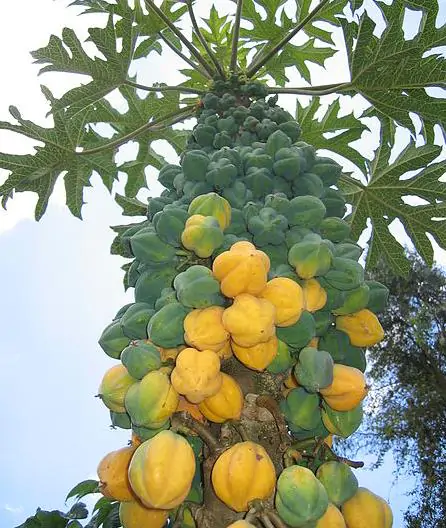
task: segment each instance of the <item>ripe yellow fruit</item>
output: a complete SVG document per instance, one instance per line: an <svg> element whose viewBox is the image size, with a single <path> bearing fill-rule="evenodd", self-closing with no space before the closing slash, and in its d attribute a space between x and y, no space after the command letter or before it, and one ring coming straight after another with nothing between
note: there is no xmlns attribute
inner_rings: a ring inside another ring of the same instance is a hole
<svg viewBox="0 0 446 528"><path fill-rule="evenodd" d="M254 245L249 242L242 241L236 243L231 246L230 250L222 253L214 260L213 269L214 276L220 281L220 287L222 292L226 297L233 298L243 293L248 293L253 295L257 295L265 288L267 281L267 274L270 268L270 262L268 256L263 252L256 249Z"/></svg>
<svg viewBox="0 0 446 528"><path fill-rule="evenodd" d="M184 321L185 340L190 346L200 350L211 350L218 353L228 342L230 337L222 322L222 317L224 312L224 308L217 306L212 306L207 308L194 310L187 315Z"/></svg>
<svg viewBox="0 0 446 528"><path fill-rule="evenodd" d="M267 342L258 344L252 347L242 347L232 341L232 349L234 354L240 362L249 368L258 371L262 371L273 361L277 354L278 348L278 340L276 336L272 336Z"/></svg>
<svg viewBox="0 0 446 528"><path fill-rule="evenodd" d="M223 453L217 460L212 470L212 482L216 495L229 507L238 512L247 511L249 502L255 499L265 500L271 496L274 490L276 479L275 468L268 454L263 447L251 441L236 444Z"/></svg>
<svg viewBox="0 0 446 528"><path fill-rule="evenodd" d="M363 347L372 346L380 342L384 337L384 331L378 319L374 313L367 309L364 309L357 312L350 314L336 317L336 328L341 331L345 332L349 337L351 344L358 347Z"/></svg>
<svg viewBox="0 0 446 528"><path fill-rule="evenodd" d="M276 307L275 325L282 327L291 326L298 321L304 308L304 298L301 286L291 279L283 277L277 277L267 282L265 289L260 293L260 297L266 299L272 303Z"/></svg>
<svg viewBox="0 0 446 528"><path fill-rule="evenodd" d="M313 278L304 281L303 287L304 305L304 309L310 312L314 312L323 308L327 301L327 294L324 288L323 289L318 280Z"/></svg>
<svg viewBox="0 0 446 528"><path fill-rule="evenodd" d="M128 476L128 469L133 455L137 447L133 445L125 447L107 454L100 462L97 469L98 478L100 482L99 487L101 493L106 497L114 500L123 501L129 501L134 499Z"/></svg>
<svg viewBox="0 0 446 528"><path fill-rule="evenodd" d="M339 364L335 364L333 370L333 383L327 387L319 390L323 398L330 407L337 411L348 411L354 409L364 399L368 391L364 375L359 369Z"/></svg>
<svg viewBox="0 0 446 528"><path fill-rule="evenodd" d="M130 376L125 366L121 364L109 368L104 375L99 388L98 395L106 406L106 407L115 412L122 413L126 411L124 404L125 396L128 390L137 380Z"/></svg>
<svg viewBox="0 0 446 528"><path fill-rule="evenodd" d="M342 506L341 510L348 528L391 528L393 523L393 515L390 507L385 500L375 494L366 488L360 487L352 498L345 502Z"/></svg>
<svg viewBox="0 0 446 528"><path fill-rule="evenodd" d="M163 430L151 439L144 442L137 448L132 458L128 472L130 484L134 492L146 507L158 509L172 509L180 505L189 493L195 471L195 458L193 450L185 438L169 430Z"/></svg>
<svg viewBox="0 0 446 528"><path fill-rule="evenodd" d="M325 513L316 523L315 528L347 528L344 518L339 509L333 504L329 503L328 507Z"/></svg>
<svg viewBox="0 0 446 528"><path fill-rule="evenodd" d="M209 420L216 423L222 423L228 420L236 420L240 418L241 412L243 407L244 399L242 391L238 383L229 375L222 373L222 384L218 392L214 395L206 399L198 405L199 411Z"/></svg>
<svg viewBox="0 0 446 528"><path fill-rule="evenodd" d="M123 528L163 528L165 525L169 515L169 510L150 509L145 507L138 501L130 501L128 502L121 502L119 509L119 517Z"/></svg>
<svg viewBox="0 0 446 528"><path fill-rule="evenodd" d="M171 383L177 392L184 395L192 403L199 403L208 397L217 393L221 386L222 382L222 377L220 371L220 360L217 354L211 350L207 350L199 351L193 348L186 348L177 356L176 365L171 374Z"/></svg>
<svg viewBox="0 0 446 528"><path fill-rule="evenodd" d="M224 312L222 320L226 329L231 335L232 340L237 344L243 347L252 347L260 343L268 341L275 333L275 327L274 323L275 315L275 307L267 299L260 299L249 294L241 294L236 297L232 306L226 309Z"/></svg>

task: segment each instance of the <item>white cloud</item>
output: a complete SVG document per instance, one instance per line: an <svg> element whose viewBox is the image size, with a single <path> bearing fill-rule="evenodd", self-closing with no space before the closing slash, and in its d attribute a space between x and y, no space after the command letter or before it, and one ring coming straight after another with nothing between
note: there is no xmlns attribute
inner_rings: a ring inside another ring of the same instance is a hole
<svg viewBox="0 0 446 528"><path fill-rule="evenodd" d="M3 507L3 509L11 513L15 514L19 514L23 513L23 508L22 506L14 507L8 504L4 504Z"/></svg>

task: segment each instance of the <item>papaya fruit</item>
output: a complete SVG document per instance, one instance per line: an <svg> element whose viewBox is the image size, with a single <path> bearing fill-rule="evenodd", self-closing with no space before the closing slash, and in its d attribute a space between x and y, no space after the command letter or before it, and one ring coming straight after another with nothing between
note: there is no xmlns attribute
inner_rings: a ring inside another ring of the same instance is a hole
<svg viewBox="0 0 446 528"><path fill-rule="evenodd" d="M99 340L99 344L105 353L109 356L115 359L119 359L123 349L129 344L130 338L124 334L124 333L119 320L113 322L104 329Z"/></svg>
<svg viewBox="0 0 446 528"><path fill-rule="evenodd" d="M165 348L174 348L184 343L184 336L183 325L186 317L190 310L179 303L171 303L166 305L153 315L149 322L147 330L149 338L155 345Z"/></svg>
<svg viewBox="0 0 446 528"><path fill-rule="evenodd" d="M304 300L304 309L312 313L322 309L325 307L327 300L327 293L321 285L317 279L313 278L304 281L302 287L303 294Z"/></svg>
<svg viewBox="0 0 446 528"><path fill-rule="evenodd" d="M175 278L173 284L179 302L189 308L202 308L219 305L223 305L225 301L223 297L220 293L220 285L213 275L210 269L201 265L193 265L185 271L178 274Z"/></svg>
<svg viewBox="0 0 446 528"><path fill-rule="evenodd" d="M255 499L265 500L271 496L274 490L276 478L274 466L268 454L262 446L250 441L235 444L220 455L213 467L211 477L214 490L218 498L230 508L238 512L247 511L249 502Z"/></svg>
<svg viewBox="0 0 446 528"><path fill-rule="evenodd" d="M327 494L323 486L308 468L294 465L284 469L277 480L277 491L275 499L275 505L278 513L283 521L293 528L298 528L303 527L308 523L316 521L322 517L327 509L329 503Z"/></svg>
<svg viewBox="0 0 446 528"><path fill-rule="evenodd" d="M133 255L141 262L151 265L161 265L170 263L174 259L176 251L172 245L166 243L160 238L152 227L148 227L140 230L130 238L130 242Z"/></svg>
<svg viewBox="0 0 446 528"><path fill-rule="evenodd" d="M149 267L143 271L138 278L135 285L135 301L138 303L145 303L153 307L155 302L161 294L162 290L171 286L176 273L176 269L168 265L161 268L154 269Z"/></svg>
<svg viewBox="0 0 446 528"><path fill-rule="evenodd" d="M239 520L227 526L227 528L256 528L254 525L247 521L243 520Z"/></svg>
<svg viewBox="0 0 446 528"><path fill-rule="evenodd" d="M132 425L132 435L138 439L137 445L139 445L143 442L152 438L162 431L170 428L170 420L166 420L160 427L156 428L145 427L143 426Z"/></svg>
<svg viewBox="0 0 446 528"><path fill-rule="evenodd" d="M358 369L339 364L335 364L333 370L333 383L325 388L321 388L319 391L326 403L335 411L349 411L355 408L364 399L367 394L368 390L365 380L364 374Z"/></svg>
<svg viewBox="0 0 446 528"><path fill-rule="evenodd" d="M288 255L288 261L290 265L294 267L299 277L303 279L310 279L316 276L324 275L329 272L332 260L332 253L328 245L324 241L315 239L310 240L306 237L300 242L293 245L290 249Z"/></svg>
<svg viewBox="0 0 446 528"><path fill-rule="evenodd" d="M318 392L321 388L328 387L333 381L333 375L334 363L329 353L325 351L310 347L305 347L300 351L298 361L294 368L294 372L297 382L309 392L314 393Z"/></svg>
<svg viewBox="0 0 446 528"><path fill-rule="evenodd" d="M257 248L268 244L277 245L282 244L285 240L285 233L288 227L288 222L286 218L270 207L265 207L259 210L258 215L250 217L247 224L249 232L253 235L253 241Z"/></svg>
<svg viewBox="0 0 446 528"><path fill-rule="evenodd" d="M221 386L222 382L222 377L220 371L220 360L217 354L210 350L199 351L193 348L186 348L180 352L176 359L176 364L171 376L171 382L173 386L178 393L183 395L192 403L199 403L208 397L217 393Z"/></svg>
<svg viewBox="0 0 446 528"><path fill-rule="evenodd" d="M348 411L339 411L333 410L326 402L322 402L322 419L325 426L331 433L344 438L347 438L357 430L361 424L363 417L362 403Z"/></svg>
<svg viewBox="0 0 446 528"><path fill-rule="evenodd" d="M113 428L131 429L131 423L129 415L125 412L118 412L110 411L110 417L112 425L110 426Z"/></svg>
<svg viewBox="0 0 446 528"><path fill-rule="evenodd" d="M211 216L197 215L190 216L185 225L184 231L182 232L181 239L183 246L187 249L194 252L199 258L207 258L211 256L214 251L222 245L224 239L222 230L217 219Z"/></svg>
<svg viewBox="0 0 446 528"><path fill-rule="evenodd" d="M339 257L334 257L331 263L330 269L325 273L324 278L327 283L334 288L343 291L353 290L359 287L364 281L364 269L360 264L350 259Z"/></svg>
<svg viewBox="0 0 446 528"><path fill-rule="evenodd" d="M287 327L277 327L276 332L278 339L286 343L292 350L296 350L302 348L308 344L311 339L315 337L316 327L314 317L307 311L303 311L301 316L295 324Z"/></svg>
<svg viewBox="0 0 446 528"><path fill-rule="evenodd" d="M338 316L336 319L336 328L348 335L351 344L358 347L363 347L372 346L380 342L384 337L384 331L378 319L374 313L367 309L362 309L360 311L346 315Z"/></svg>
<svg viewBox="0 0 446 528"><path fill-rule="evenodd" d="M351 228L349 223L342 219L337 217L327 217L322 220L319 226L319 230L322 237L323 238L330 240L335 243L339 243L349 238L351 233Z"/></svg>
<svg viewBox="0 0 446 528"><path fill-rule="evenodd" d="M220 287L221 291L226 297L233 298L243 293L248 293L252 295L257 295L265 288L267 281L267 274L270 268L270 262L268 256L263 252L256 249L254 245L249 242L237 242L232 246L230 250L221 254L215 259L212 267L214 275L220 283Z"/></svg>
<svg viewBox="0 0 446 528"><path fill-rule="evenodd" d="M134 500L133 501L121 502L119 506L119 518L123 528L140 528L146 526L152 528L163 528L165 525L169 515L169 512L165 510L153 509L147 508L138 501Z"/></svg>
<svg viewBox="0 0 446 528"><path fill-rule="evenodd" d="M136 383L136 379L130 375L124 365L115 365L108 370L104 375L99 388L98 395L107 408L116 413L124 413L126 410L124 404L125 396L130 387Z"/></svg>
<svg viewBox="0 0 446 528"><path fill-rule="evenodd" d="M233 341L237 344L243 347L251 347L269 340L275 333L275 328L274 323L276 310L273 304L267 300L255 297L252 295L243 293L235 297L233 305L225 310L222 317L222 321L223 325L230 334Z"/></svg>
<svg viewBox="0 0 446 528"><path fill-rule="evenodd" d="M384 311L387 305L388 301L389 293L389 289L384 285L377 281L369 280L364 282L369 288L369 299L366 308L371 311L375 313L379 313Z"/></svg>
<svg viewBox="0 0 446 528"><path fill-rule="evenodd" d="M278 339L274 334L267 342L259 343L251 347L243 347L232 341L231 348L236 358L247 367L253 370L262 371L273 361L277 353L278 345Z"/></svg>
<svg viewBox="0 0 446 528"><path fill-rule="evenodd" d="M97 469L99 481L99 491L106 497L113 500L122 501L130 501L134 499L128 476L128 469L136 447L132 446L128 446L107 454L100 462Z"/></svg>
<svg viewBox="0 0 446 528"><path fill-rule="evenodd" d="M230 376L221 372L222 379L222 383L218 392L212 396L205 399L198 406L200 412L209 420L216 423L222 423L228 420L238 420L240 417L244 400L242 391L238 383Z"/></svg>
<svg viewBox="0 0 446 528"><path fill-rule="evenodd" d="M393 523L393 517L392 512L387 502L366 488L360 486L355 494L347 501L343 505L341 510L348 528L391 528Z"/></svg>
<svg viewBox="0 0 446 528"><path fill-rule="evenodd" d="M193 199L189 206L188 211L189 215L201 215L206 217L210 216L215 218L218 222L219 226L222 231L226 229L229 225L231 220L231 207L227 200L215 192L211 192L206 194L203 194Z"/></svg>
<svg viewBox="0 0 446 528"><path fill-rule="evenodd" d="M131 376L136 379L141 380L148 372L160 369L162 363L160 353L157 347L148 341L138 340L139 341L134 341L122 352L121 359L122 362Z"/></svg>
<svg viewBox="0 0 446 528"><path fill-rule="evenodd" d="M302 289L299 284L288 278L283 277L279 277L268 281L264 290L260 293L260 297L269 301L275 308L275 325L281 327L286 327L295 324L299 319L304 308L304 297Z"/></svg>
<svg viewBox="0 0 446 528"><path fill-rule="evenodd" d="M124 334L131 339L147 339L147 325L149 320L155 311L150 304L140 302L131 305L122 316L120 320L121 327Z"/></svg>
<svg viewBox="0 0 446 528"><path fill-rule="evenodd" d="M343 462L333 461L328 461L319 466L315 475L325 488L330 502L339 507L353 496L356 492L358 488L358 480L349 466Z"/></svg>
<svg viewBox="0 0 446 528"><path fill-rule="evenodd" d="M287 344L282 341L278 340L277 343L277 350L276 355L272 361L266 368L267 371L271 373L276 374L284 372L294 365L295 359L291 356L289 348Z"/></svg>
<svg viewBox="0 0 446 528"><path fill-rule="evenodd" d="M309 393L301 386L290 391L285 400L280 402L280 407L288 423L300 428L307 430L311 430L317 427L321 420L319 406L319 399L318 395Z"/></svg>
<svg viewBox="0 0 446 528"><path fill-rule="evenodd" d="M338 315L348 315L363 309L367 306L369 300L370 292L369 286L365 283L362 283L359 287L344 293L343 304L337 308L333 310L333 314Z"/></svg>
<svg viewBox="0 0 446 528"><path fill-rule="evenodd" d="M188 218L188 214L186 210L173 205L171 206L167 206L161 211L155 214L152 220L155 230L158 236L164 243L177 248L181 247L181 236Z"/></svg>
<svg viewBox="0 0 446 528"><path fill-rule="evenodd" d="M133 455L128 471L128 478L133 491L144 505L150 508L169 510L179 506L187 496L190 490L196 467L194 452L187 440L183 437L169 430L164 430L151 439L144 442L137 448Z"/></svg>
<svg viewBox="0 0 446 528"><path fill-rule="evenodd" d="M321 200L314 196L295 196L290 202L290 207L286 216L291 227L296 226L312 229L318 228L326 214L326 210L325 206Z"/></svg>
<svg viewBox="0 0 446 528"><path fill-rule="evenodd" d="M314 526L314 528L347 528L344 518L340 510L333 504L330 502L326 511L322 517L318 520Z"/></svg>
<svg viewBox="0 0 446 528"><path fill-rule="evenodd" d="M199 350L212 350L217 353L224 348L229 341L230 335L223 325L222 319L225 308L218 306L211 306L207 308L194 310L187 315L184 321L184 339L190 346Z"/></svg>
<svg viewBox="0 0 446 528"><path fill-rule="evenodd" d="M155 429L162 427L165 423L175 411L178 406L179 395L171 384L169 377L166 373L156 370L145 375L142 380L134 384L126 394L125 401L125 408L131 418L132 424Z"/></svg>

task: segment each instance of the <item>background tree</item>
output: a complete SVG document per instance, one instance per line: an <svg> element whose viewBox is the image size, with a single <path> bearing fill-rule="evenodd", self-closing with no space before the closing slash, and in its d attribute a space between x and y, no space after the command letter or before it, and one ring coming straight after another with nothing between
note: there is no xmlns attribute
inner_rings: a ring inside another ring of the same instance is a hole
<svg viewBox="0 0 446 528"><path fill-rule="evenodd" d="M377 455L377 465L382 463L384 455L391 449L395 455L398 474L406 473L416 478L418 486L412 491L413 504L406 514L407 527L413 528L446 527L446 449L444 443L446 432L446 275L444 269L427 267L413 252L409 257L411 269L407 278L395 276L382 261L370 273L371 277L387 285L390 291L388 309L379 317L386 334L384 340L369 351L370 376L373 381L367 407L369 411L360 432L348 439L348 447L354 451L360 449Z"/></svg>

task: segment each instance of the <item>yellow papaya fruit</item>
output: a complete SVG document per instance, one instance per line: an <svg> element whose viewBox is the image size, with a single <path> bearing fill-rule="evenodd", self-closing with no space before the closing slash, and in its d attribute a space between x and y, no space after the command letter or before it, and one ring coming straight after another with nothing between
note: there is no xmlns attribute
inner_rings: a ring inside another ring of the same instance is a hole
<svg viewBox="0 0 446 528"><path fill-rule="evenodd" d="M230 337L228 332L223 325L222 318L224 312L224 308L217 306L212 306L202 309L195 309L187 315L184 321L185 340L190 346L199 350L211 350L217 353L224 348Z"/></svg>
<svg viewBox="0 0 446 528"><path fill-rule="evenodd" d="M305 280L302 287L303 291L304 303L304 309L310 312L314 312L321 309L326 305L327 299L327 294L324 288L320 284L318 280L313 278L311 279Z"/></svg>
<svg viewBox="0 0 446 528"><path fill-rule="evenodd" d="M206 419L199 409L197 404L190 403L187 399L180 395L178 406L175 412L185 411L198 421L205 423ZM195 435L192 431L190 434Z"/></svg>
<svg viewBox="0 0 446 528"><path fill-rule="evenodd" d="M304 308L304 298L301 286L291 279L284 277L277 277L267 282L265 289L260 293L260 297L266 299L272 303L276 307L275 325L283 327L290 326L296 323L299 319Z"/></svg>
<svg viewBox="0 0 446 528"><path fill-rule="evenodd" d="M244 399L242 391L238 383L229 375L222 373L222 385L217 393L201 402L198 406L201 413L209 420L216 423L222 423L228 420L236 420L240 418L241 412L243 407Z"/></svg>
<svg viewBox="0 0 446 528"><path fill-rule="evenodd" d="M243 520L239 520L229 525L228 526L227 528L256 528L255 526L247 521Z"/></svg>
<svg viewBox="0 0 446 528"><path fill-rule="evenodd" d="M184 230L181 235L181 241L184 247L194 253L201 258L209 258L215 250L222 245L224 239L223 232L220 227L218 220L211 216L205 216L196 214L188 218L186 222Z"/></svg>
<svg viewBox="0 0 446 528"><path fill-rule="evenodd" d="M228 227L231 221L231 206L227 200L215 192L211 192L209 193L200 195L194 198L189 205L188 212L191 215L196 215L211 216L216 218L222 231Z"/></svg>
<svg viewBox="0 0 446 528"><path fill-rule="evenodd" d="M135 499L130 484L128 476L128 471L130 463L137 446L132 445L109 453L100 461L97 470L99 481L99 490L107 498L120 501L130 501Z"/></svg>
<svg viewBox="0 0 446 528"><path fill-rule="evenodd" d="M275 315L275 307L267 299L260 299L249 294L241 294L234 298L234 304L225 310L223 314L222 321L225 328L231 335L232 340L237 344L243 347L251 347L269 340L275 333L275 327L274 323Z"/></svg>
<svg viewBox="0 0 446 528"><path fill-rule="evenodd" d="M270 268L270 261L268 256L263 252L256 249L254 245L249 242L243 241L235 243L231 246L230 250L222 253L214 260L213 267L213 271L214 275L220 283L220 288L222 292L226 297L233 298L243 293L255 295L259 294L265 287L267 283L267 274Z"/></svg>
<svg viewBox="0 0 446 528"><path fill-rule="evenodd" d="M325 513L316 523L315 528L347 528L344 518L342 514L338 508L333 504L329 503L328 507Z"/></svg>
<svg viewBox="0 0 446 528"><path fill-rule="evenodd" d="M220 371L220 360L217 354L211 350L207 350L199 351L193 348L186 348L177 356L176 365L171 374L171 383L177 392L184 395L191 403L199 403L206 398L215 394L220 389L222 382L222 377Z"/></svg>
<svg viewBox="0 0 446 528"><path fill-rule="evenodd" d="M275 468L266 450L262 446L250 441L235 444L221 455L214 464L211 476L215 493L227 506L238 512L247 511L249 502L255 499L265 500L271 496L274 490L276 479Z"/></svg>
<svg viewBox="0 0 446 528"><path fill-rule="evenodd" d="M366 488L360 487L352 498L345 502L342 506L341 510L347 526L347 528L391 528L393 523L393 515L390 507L386 501Z"/></svg>
<svg viewBox="0 0 446 528"><path fill-rule="evenodd" d="M135 501L123 502L122 501L119 507L119 517L123 528L163 528L167 521L169 515L169 511L165 510L147 508L138 501L134 500Z"/></svg>
<svg viewBox="0 0 446 528"><path fill-rule="evenodd" d="M277 354L278 348L278 338L274 335L266 342L257 344L252 347L242 347L235 342L232 342L231 346L234 354L240 362L249 368L258 371L262 371L273 361Z"/></svg>
<svg viewBox="0 0 446 528"><path fill-rule="evenodd" d="M99 388L98 395L106 406L108 408L112 411L122 413L126 411L124 404L125 397L128 389L138 381L130 376L125 366L121 364L112 367L105 373Z"/></svg>
<svg viewBox="0 0 446 528"><path fill-rule="evenodd" d="M358 406L360 402L364 399L368 391L364 374L358 369L340 364L335 364L333 368L333 383L327 387L319 390L320 393L327 404L333 409L337 411L348 411L353 409Z"/></svg>
<svg viewBox="0 0 446 528"><path fill-rule="evenodd" d="M372 346L380 342L384 337L384 331L376 315L368 309L364 309L351 314L339 316L336 317L336 328L349 336L350 341L353 346L362 347Z"/></svg>
<svg viewBox="0 0 446 528"><path fill-rule="evenodd" d="M144 442L138 447L133 455L128 471L129 481L134 492L145 506L152 508L169 510L178 506L184 501L190 490L196 467L194 452L192 448L185 438L169 430L163 430L151 439Z"/></svg>

